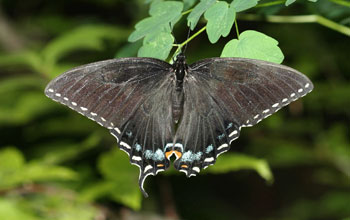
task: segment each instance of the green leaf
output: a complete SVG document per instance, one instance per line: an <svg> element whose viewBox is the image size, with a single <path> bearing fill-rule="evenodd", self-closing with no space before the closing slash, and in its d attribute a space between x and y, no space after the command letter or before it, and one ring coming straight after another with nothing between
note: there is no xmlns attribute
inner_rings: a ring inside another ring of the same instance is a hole
<svg viewBox="0 0 350 220"><path fill-rule="evenodd" d="M197 0L183 0L184 4L184 10L188 10L189 9L195 4Z"/></svg>
<svg viewBox="0 0 350 220"><path fill-rule="evenodd" d="M17 202L12 199L7 199L3 197L1 198L0 199L0 219L13 220L22 220L20 219L27 220L38 220L42 218L40 218L35 216L31 211L19 206Z"/></svg>
<svg viewBox="0 0 350 220"><path fill-rule="evenodd" d="M97 219L102 214L97 207L84 201L78 199L75 192L52 185L50 186L41 185L33 190L30 187L28 191L26 187L20 188L21 193L15 193L15 191L1 196L0 203L0 219L13 220L71 220L75 219L84 220L88 220ZM41 190L35 190L37 188Z"/></svg>
<svg viewBox="0 0 350 220"><path fill-rule="evenodd" d="M41 72L42 74L43 70L42 67L43 63L42 59L39 54L33 51L22 51L20 52L13 53L7 54L0 54L0 67L8 69L13 69L26 67L35 72Z"/></svg>
<svg viewBox="0 0 350 220"><path fill-rule="evenodd" d="M160 33L152 34L148 35L144 38L143 45L139 50L138 53L138 57L150 57L157 58L163 60L164 60L168 57L170 52L172 48L172 45L174 41L174 38L171 33L161 32Z"/></svg>
<svg viewBox="0 0 350 220"><path fill-rule="evenodd" d="M18 169L22 167L25 162L25 160L22 154L19 150L14 147L5 147L0 150L0 179L2 179L2 174L3 176L6 172L9 173L14 172Z"/></svg>
<svg viewBox="0 0 350 220"><path fill-rule="evenodd" d="M85 188L84 188L80 194L80 199L84 200L82 201L87 201L91 202L103 197L110 196L111 192L114 192L115 188L117 188L115 183L112 181L106 180L108 181L96 182L92 183L92 184Z"/></svg>
<svg viewBox="0 0 350 220"><path fill-rule="evenodd" d="M153 3L152 2L151 7L149 12L151 16L142 20L135 25L136 31L132 32L128 39L130 42L134 42L150 34L154 34L158 32L171 32L169 22L172 28L176 22L181 18L181 14L183 7L183 3L175 1L167 1L165 2L161 1L157 1Z"/></svg>
<svg viewBox="0 0 350 220"><path fill-rule="evenodd" d="M271 183L273 180L273 176L268 164L265 160L256 158L241 154L236 154L230 153L232 154L225 154L219 157L217 161L214 166L212 166L207 169L209 173L225 173L233 171L236 171L244 169L250 169L254 170L263 178L268 182Z"/></svg>
<svg viewBox="0 0 350 220"><path fill-rule="evenodd" d="M67 168L60 166L53 166L41 163L35 162L25 163L22 153L15 148L11 147L9 148L5 148L0 151L0 189L4 189L18 186L27 183L35 181L63 180L73 180L77 177L77 173Z"/></svg>
<svg viewBox="0 0 350 220"><path fill-rule="evenodd" d="M288 6L295 2L297 0L286 0L285 5L286 6Z"/></svg>
<svg viewBox="0 0 350 220"><path fill-rule="evenodd" d="M205 12L204 16L208 21L207 25L207 29L206 29L210 42L213 43L217 42L221 36L225 37L229 34L233 24L235 20L235 15L236 15L235 11L233 7L229 7L228 3L222 1L218 1L220 2L217 2L213 5Z"/></svg>
<svg viewBox="0 0 350 220"><path fill-rule="evenodd" d="M115 56L115 58L130 57L136 57L137 55L138 50L139 50L143 43L144 42L140 40L132 43L129 43L125 45L120 49L118 51Z"/></svg>
<svg viewBox="0 0 350 220"><path fill-rule="evenodd" d="M42 56L44 57L46 66L50 70L52 67L58 60L71 53L78 50L102 50L104 47L104 40L109 39L115 41L121 41L125 39L129 33L129 31L113 26L101 25L86 25L73 30L57 38L52 41L46 46L42 52Z"/></svg>
<svg viewBox="0 0 350 220"><path fill-rule="evenodd" d="M280 63L283 61L284 57L282 52L278 46L278 41L262 33L256 31L248 30L240 34L239 40L235 39L228 42L225 46L221 54L221 57L239 57L255 59L263 60L276 63Z"/></svg>
<svg viewBox="0 0 350 220"><path fill-rule="evenodd" d="M297 1L295 0L286 0L285 5L286 6L288 6L294 3L295 2ZM307 1L313 2L317 2L317 0L309 0Z"/></svg>
<svg viewBox="0 0 350 220"><path fill-rule="evenodd" d="M139 170L134 166L130 164L128 155L119 150L115 148L115 149L110 152L103 154L100 158L98 162L98 166L100 171L107 180L114 183L113 187L108 184L107 183L107 187L112 187L113 189L108 195L116 201L121 203L135 210L139 210L141 207L141 201L142 199L140 190L138 186L138 180Z"/></svg>
<svg viewBox="0 0 350 220"><path fill-rule="evenodd" d="M7 103L0 107L0 122L8 124L24 124L47 112L48 109L52 107L54 103L49 102L47 98L42 93L36 92L31 91L23 94L22 96L19 96L16 102L11 102ZM14 97L16 96L11 96Z"/></svg>
<svg viewBox="0 0 350 220"><path fill-rule="evenodd" d="M215 0L201 0L200 3L195 6L187 18L187 24L191 29L192 30L194 29L203 13L209 8L217 1Z"/></svg>
<svg viewBox="0 0 350 220"><path fill-rule="evenodd" d="M257 5L258 1L259 0L235 0L231 3L231 7L235 8L236 12L240 12L248 9L253 7Z"/></svg>
<svg viewBox="0 0 350 220"><path fill-rule="evenodd" d="M40 146L35 150L44 155L39 154L40 158L40 162L47 164L57 164L76 159L79 155L93 148L97 147L101 139L101 135L95 132L83 141L70 143L64 142L53 142L51 141Z"/></svg>
<svg viewBox="0 0 350 220"><path fill-rule="evenodd" d="M251 147L256 154L266 159L272 167L290 167L304 165L309 165L315 162L315 157L312 150L308 149L307 145L302 143L294 142L280 138L275 137L273 147L271 145L271 138L267 137L259 137L261 138L256 138L253 142Z"/></svg>

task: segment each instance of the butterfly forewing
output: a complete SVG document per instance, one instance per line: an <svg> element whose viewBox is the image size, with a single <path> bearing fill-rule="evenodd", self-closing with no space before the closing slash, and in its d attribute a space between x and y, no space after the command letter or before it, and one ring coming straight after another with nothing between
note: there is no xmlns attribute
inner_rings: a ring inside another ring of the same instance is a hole
<svg viewBox="0 0 350 220"><path fill-rule="evenodd" d="M185 97L183 118L176 133L176 141L180 140L183 145L183 151L193 157L179 159L175 164L176 168L184 172L189 176L198 173L198 168L204 168L211 164L215 163L217 156L228 150L232 141L238 138L241 128L254 125L277 111L282 107L310 92L313 88L311 81L306 77L297 71L285 66L257 60L238 58L209 58L197 62L189 66L187 75L184 80L184 91Z"/></svg>
<svg viewBox="0 0 350 220"><path fill-rule="evenodd" d="M164 170L169 166L169 162L164 157L164 148L167 143L172 143L174 132L174 126L172 125L171 98L171 94L173 91L173 85L170 72L172 69L171 65L160 60L148 58L124 58L104 61L90 64L73 69L61 75L49 83L45 91L47 96L67 106L106 127L118 141L120 148L128 154L132 163L140 167L140 186L143 192L143 181L149 175L154 175L160 171Z"/></svg>
<svg viewBox="0 0 350 220"><path fill-rule="evenodd" d="M209 87L210 95L220 103L224 104L223 108L227 109L232 119L241 126L252 126L291 102L309 93L313 88L311 81L301 73L291 68L281 65L263 61L257 60L238 58L212 58L200 61L191 65L191 69L190 73L198 81L204 81Z"/></svg>

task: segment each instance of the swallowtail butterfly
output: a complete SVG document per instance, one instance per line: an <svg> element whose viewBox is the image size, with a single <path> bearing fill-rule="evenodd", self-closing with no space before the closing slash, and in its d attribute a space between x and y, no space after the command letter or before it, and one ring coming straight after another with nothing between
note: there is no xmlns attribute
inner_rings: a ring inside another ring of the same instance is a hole
<svg viewBox="0 0 350 220"><path fill-rule="evenodd" d="M176 157L174 167L189 177L197 175L201 170L215 163L219 155L229 150L232 142L239 137L241 128L253 126L276 111L310 92L313 88L312 82L305 76L299 72L289 67L265 61L240 58L212 58L204 59L188 65L184 55L180 53L173 64L152 58L125 58L106 60L81 66L68 71L51 81L45 89L45 93L48 97L69 107L107 128L116 139L120 148L129 155L131 163L138 166L140 170L139 185L143 195L148 196L143 187L146 176L155 175L169 167L172 154Z"/></svg>

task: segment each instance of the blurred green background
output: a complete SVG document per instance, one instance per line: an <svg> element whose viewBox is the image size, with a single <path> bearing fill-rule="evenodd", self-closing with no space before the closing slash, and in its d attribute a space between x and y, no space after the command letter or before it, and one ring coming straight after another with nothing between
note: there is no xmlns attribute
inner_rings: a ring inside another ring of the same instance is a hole
<svg viewBox="0 0 350 220"><path fill-rule="evenodd" d="M0 5L0 220L9 220L140 219L233 219L292 220L297 219L350 220L350 37L318 24L301 22L297 24L266 21L265 16L276 15L285 16L318 14L339 24L346 29L350 26L350 1L335 1L321 0L315 3L300 0L286 8L283 1L260 1L263 5L238 15L237 20L240 31L257 30L277 39L285 57L283 64L290 66L306 74L314 82L315 90L305 97L291 104L252 128L243 129L240 138L232 144L231 151L221 156L216 164L198 176L190 179L172 169L155 177L148 178L145 185L150 197L144 200L137 185L138 168L129 164L127 155L117 149L115 140L107 130L77 113L45 97L43 90L50 80L64 71L81 64L117 57L135 56L142 42L130 44L127 39L137 22L148 16L149 5L143 0L65 0L60 1L30 0L1 0ZM234 33L213 45L209 43L206 33L202 33L189 44L186 53L189 63L202 58L219 56L225 43L234 37ZM174 33L178 42L185 41L187 33L186 19L184 18L175 26ZM185 0L187 4L195 1Z"/></svg>

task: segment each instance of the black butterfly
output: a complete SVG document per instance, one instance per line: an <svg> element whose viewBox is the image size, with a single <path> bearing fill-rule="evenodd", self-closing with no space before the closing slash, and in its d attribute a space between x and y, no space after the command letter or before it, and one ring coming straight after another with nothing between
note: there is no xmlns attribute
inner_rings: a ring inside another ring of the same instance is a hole
<svg viewBox="0 0 350 220"><path fill-rule="evenodd" d="M285 66L259 60L239 58L210 58L201 60L190 65L186 64L184 55L180 53L172 65L161 60L150 58L125 58L102 61L78 67L66 72L50 82L45 91L47 96L65 105L95 121L108 129L117 140L121 149L129 155L131 163L140 167L139 186L146 197L148 195L143 188L144 179L150 175L155 175L169 167L169 159L173 154L176 158L174 164L175 168L184 173L189 177L197 175L202 169L214 164L219 155L229 150L231 142L239 137L241 128L255 125L263 119L274 113L282 107L310 92L313 88L313 84L306 76L295 70Z"/></svg>

